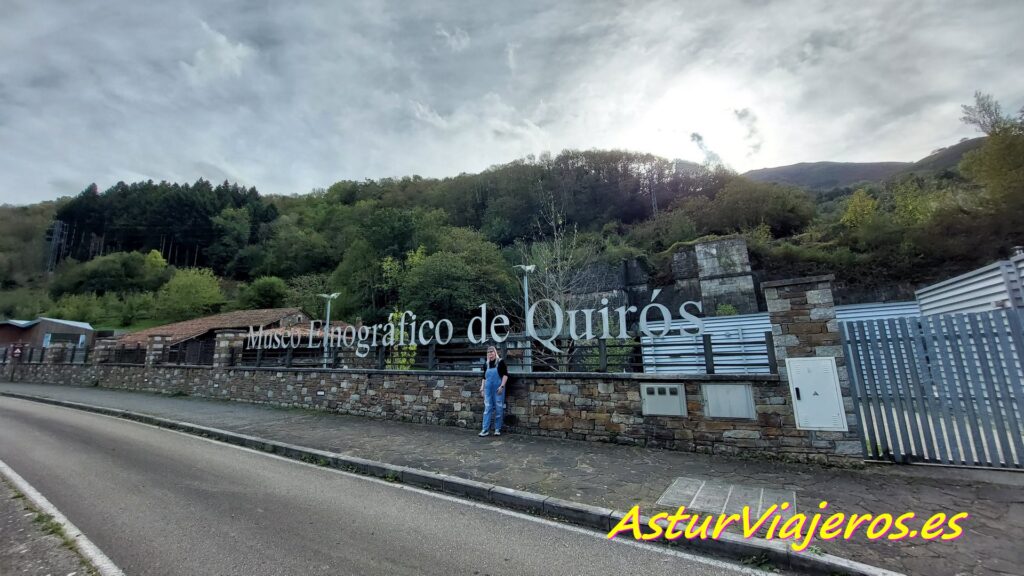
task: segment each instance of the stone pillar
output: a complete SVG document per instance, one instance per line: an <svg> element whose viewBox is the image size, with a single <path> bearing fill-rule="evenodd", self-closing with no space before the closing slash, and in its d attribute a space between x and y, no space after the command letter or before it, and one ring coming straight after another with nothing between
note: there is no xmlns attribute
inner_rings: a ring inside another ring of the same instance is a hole
<svg viewBox="0 0 1024 576"><path fill-rule="evenodd" d="M827 275L762 283L774 336L776 356L780 362L780 374L786 376L782 361L787 358L832 356L837 358L837 365L844 366L844 358L838 324L835 318L835 309L832 292L833 275Z"/></svg>
<svg viewBox="0 0 1024 576"><path fill-rule="evenodd" d="M160 364L164 362L165 351L169 344L170 336L166 335L149 335L147 343L145 361L145 366L151 366Z"/></svg>
<svg viewBox="0 0 1024 576"><path fill-rule="evenodd" d="M227 329L215 331L215 347L213 364L214 368L227 368L231 366L232 350L236 356L241 354L245 344L246 333L238 330Z"/></svg>
<svg viewBox="0 0 1024 576"><path fill-rule="evenodd" d="M48 364L60 364L71 361L69 357L73 348L72 345L64 343L54 343L45 349L45 354L43 359L43 363Z"/></svg>
<svg viewBox="0 0 1024 576"><path fill-rule="evenodd" d="M757 313L758 307L746 241L741 238L728 238L695 244L695 254L699 271L700 294L704 313L709 316L716 316L718 305L729 305L734 307L739 314Z"/></svg>
<svg viewBox="0 0 1024 576"><path fill-rule="evenodd" d="M100 364L108 361L112 350L119 346L118 340L115 338L100 338L95 341L89 360L93 364Z"/></svg>
<svg viewBox="0 0 1024 576"><path fill-rule="evenodd" d="M786 358L813 357L835 357L837 368L837 373L843 400L849 432L835 432L809 431L809 437L816 452L824 452L841 459L859 458L862 453L859 440L858 423L854 408L832 291L833 274L762 283L771 323L780 376L788 383L785 365Z"/></svg>
<svg viewBox="0 0 1024 576"><path fill-rule="evenodd" d="M6 346L6 355L3 359L4 364L0 364L0 381L11 381L13 378L13 372L14 366L17 361L13 354L14 346ZM1 357L5 352L0 352Z"/></svg>

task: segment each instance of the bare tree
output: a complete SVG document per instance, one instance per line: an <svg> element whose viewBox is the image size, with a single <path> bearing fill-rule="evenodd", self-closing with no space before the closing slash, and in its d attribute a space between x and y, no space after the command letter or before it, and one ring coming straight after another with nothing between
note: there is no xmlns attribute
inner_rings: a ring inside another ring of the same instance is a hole
<svg viewBox="0 0 1024 576"><path fill-rule="evenodd" d="M982 132L989 135L1005 130L1020 130L1024 122L1024 108L1022 108L1020 116L1017 120L1003 115L999 102L995 100L993 96L977 91L975 95L975 105L962 105L963 115L960 120L969 125L975 126Z"/></svg>

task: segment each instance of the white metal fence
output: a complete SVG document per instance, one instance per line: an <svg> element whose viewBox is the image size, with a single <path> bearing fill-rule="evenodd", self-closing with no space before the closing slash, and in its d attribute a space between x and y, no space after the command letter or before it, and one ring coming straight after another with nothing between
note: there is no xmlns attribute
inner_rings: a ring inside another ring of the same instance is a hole
<svg viewBox="0 0 1024 576"><path fill-rule="evenodd" d="M1016 256L1011 260L1000 261L918 290L916 296L923 316L932 315L989 311L1001 308L1024 308L1024 295L1021 288L1024 276L1024 256Z"/></svg>
<svg viewBox="0 0 1024 576"><path fill-rule="evenodd" d="M705 334L711 335L712 348L715 355L715 372L721 374L770 374L767 351L762 343L743 344L764 339L764 334L772 330L768 312L767 313L703 318ZM699 336L680 336L679 329L692 326L688 323L679 321L672 324L672 334L659 338L643 338L640 343L648 345L643 348L644 372L667 374L706 374L705 360L698 354L703 351L703 339ZM916 316L920 314L916 301L915 302L874 303L836 306L836 316L839 322ZM657 347L649 346L657 340Z"/></svg>
<svg viewBox="0 0 1024 576"><path fill-rule="evenodd" d="M1013 309L984 312L843 323L843 335L855 408L863 430L865 458L926 462L949 465L1024 468L1024 371L1024 335L1021 313Z"/></svg>

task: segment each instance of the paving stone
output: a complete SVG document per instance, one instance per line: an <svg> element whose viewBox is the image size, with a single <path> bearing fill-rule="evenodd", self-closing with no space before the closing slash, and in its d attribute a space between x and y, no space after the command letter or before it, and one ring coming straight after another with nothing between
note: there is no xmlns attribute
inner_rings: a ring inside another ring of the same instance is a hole
<svg viewBox="0 0 1024 576"><path fill-rule="evenodd" d="M694 497L703 484L703 481L695 478L689 478L681 477L675 479L672 483L658 499L657 504L668 507L689 506Z"/></svg>
<svg viewBox="0 0 1024 576"><path fill-rule="evenodd" d="M759 516L763 510L761 505L763 492L763 488L741 485L734 485L728 502L724 510L725 514L741 514L744 507L749 505L751 516Z"/></svg>
<svg viewBox="0 0 1024 576"><path fill-rule="evenodd" d="M716 514L721 512L725 507L730 491L730 485L724 483L713 481L706 481L690 504L690 508L694 510L707 512Z"/></svg>

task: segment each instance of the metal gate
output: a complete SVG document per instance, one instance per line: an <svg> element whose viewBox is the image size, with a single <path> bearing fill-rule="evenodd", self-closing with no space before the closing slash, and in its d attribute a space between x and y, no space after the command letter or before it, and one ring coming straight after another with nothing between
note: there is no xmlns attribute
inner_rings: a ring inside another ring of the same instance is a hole
<svg viewBox="0 0 1024 576"><path fill-rule="evenodd" d="M864 457L868 459L1016 469L1024 469L1024 332L1020 310L1005 309L987 312L848 322L841 323L853 401L863 432Z"/></svg>

